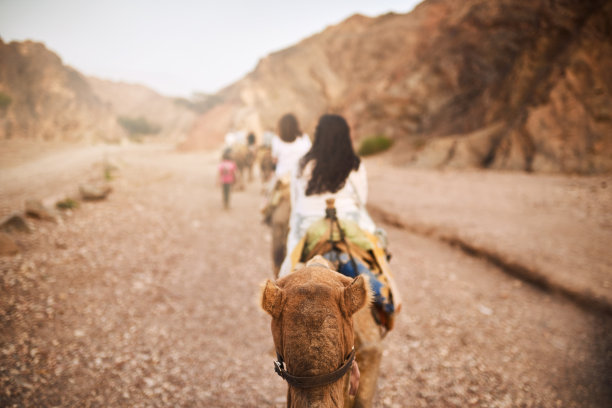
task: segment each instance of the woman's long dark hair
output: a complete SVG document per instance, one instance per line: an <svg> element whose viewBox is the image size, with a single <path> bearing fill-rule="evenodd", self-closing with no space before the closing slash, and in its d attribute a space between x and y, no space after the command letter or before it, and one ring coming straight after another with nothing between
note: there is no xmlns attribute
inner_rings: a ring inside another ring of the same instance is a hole
<svg viewBox="0 0 612 408"><path fill-rule="evenodd" d="M279 132L280 139L286 142L290 143L296 140L296 138L302 134L297 120L295 116L291 113L287 113L281 117L278 124Z"/></svg>
<svg viewBox="0 0 612 408"><path fill-rule="evenodd" d="M360 158L355 154L350 137L349 127L344 118L338 115L326 114L321 117L315 131L314 143L309 151L300 159L300 167L302 171L311 160L316 161L306 191L306 196L324 193L335 193L343 187L350 172L359 168Z"/></svg>

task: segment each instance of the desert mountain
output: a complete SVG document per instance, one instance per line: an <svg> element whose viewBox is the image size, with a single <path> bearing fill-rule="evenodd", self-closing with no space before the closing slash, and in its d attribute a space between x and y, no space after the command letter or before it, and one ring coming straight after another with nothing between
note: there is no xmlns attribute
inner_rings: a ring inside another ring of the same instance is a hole
<svg viewBox="0 0 612 408"><path fill-rule="evenodd" d="M259 133L266 129L274 129L278 118L287 111L295 112L306 131L312 134L318 115L327 112L341 113L348 119L358 140L380 134L394 139L395 143L390 154L396 162L429 167L476 167L538 171L589 173L612 171L612 2L601 0L578 1L518 0L427 0L409 14L389 14L374 18L356 15L293 46L263 58L251 74L218 93L218 104L199 117L183 149L220 145L224 133L231 128L248 128Z"/></svg>
<svg viewBox="0 0 612 408"><path fill-rule="evenodd" d="M192 126L196 116L196 112L188 107L183 100L164 96L147 87L141 85L110 81L91 77L87 77L88 81L94 92L100 99L110 106L113 112L120 118L136 120L142 118L152 126L158 128L156 135L167 140L178 141L186 137Z"/></svg>
<svg viewBox="0 0 612 408"><path fill-rule="evenodd" d="M73 141L93 142L98 141L118 141L125 137L125 132L119 125L115 116L111 111L93 92L85 77L71 67L64 65L58 56L46 48L43 44L30 41L5 43L0 38L0 140L12 138L21 138L34 140Z"/></svg>

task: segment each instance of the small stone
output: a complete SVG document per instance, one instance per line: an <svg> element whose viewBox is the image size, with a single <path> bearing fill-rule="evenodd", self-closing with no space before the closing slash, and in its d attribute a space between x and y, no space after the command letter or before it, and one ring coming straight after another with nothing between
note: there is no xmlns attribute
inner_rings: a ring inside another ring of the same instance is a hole
<svg viewBox="0 0 612 408"><path fill-rule="evenodd" d="M105 199L112 190L111 186L107 184L84 184L79 186L79 190L81 197L85 200L100 200Z"/></svg>
<svg viewBox="0 0 612 408"><path fill-rule="evenodd" d="M478 305L478 309L480 313L484 315L489 316L493 314L493 310L483 305Z"/></svg>
<svg viewBox="0 0 612 408"><path fill-rule="evenodd" d="M0 224L0 230L4 231L9 233L14 231L19 232L31 232L31 229L22 215L18 214L12 214L5 218Z"/></svg>
<svg viewBox="0 0 612 408"><path fill-rule="evenodd" d="M25 201L25 214L31 217L43 220L51 221L55 222L57 217L54 212L43 205L42 201L33 199L30 199Z"/></svg>

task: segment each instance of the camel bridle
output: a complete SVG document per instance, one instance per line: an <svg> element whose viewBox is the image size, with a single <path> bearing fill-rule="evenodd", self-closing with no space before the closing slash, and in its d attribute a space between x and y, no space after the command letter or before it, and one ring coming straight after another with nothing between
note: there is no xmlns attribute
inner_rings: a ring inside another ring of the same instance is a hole
<svg viewBox="0 0 612 408"><path fill-rule="evenodd" d="M290 385L302 389L308 389L328 385L337 381L341 378L351 369L355 356L355 349L353 347L342 366L336 370L330 373L314 376L301 377L292 375L285 369L283 357L277 353L277 361L274 362L274 368L276 373Z"/></svg>

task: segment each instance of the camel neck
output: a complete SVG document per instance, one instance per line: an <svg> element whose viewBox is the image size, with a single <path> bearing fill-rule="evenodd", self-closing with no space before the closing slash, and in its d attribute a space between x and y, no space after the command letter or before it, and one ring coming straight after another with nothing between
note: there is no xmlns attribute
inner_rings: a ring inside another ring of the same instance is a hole
<svg viewBox="0 0 612 408"><path fill-rule="evenodd" d="M291 387L288 393L288 402L287 406L291 408L342 408L344 404L343 386L344 381L340 381L336 384L305 390L298 389Z"/></svg>

